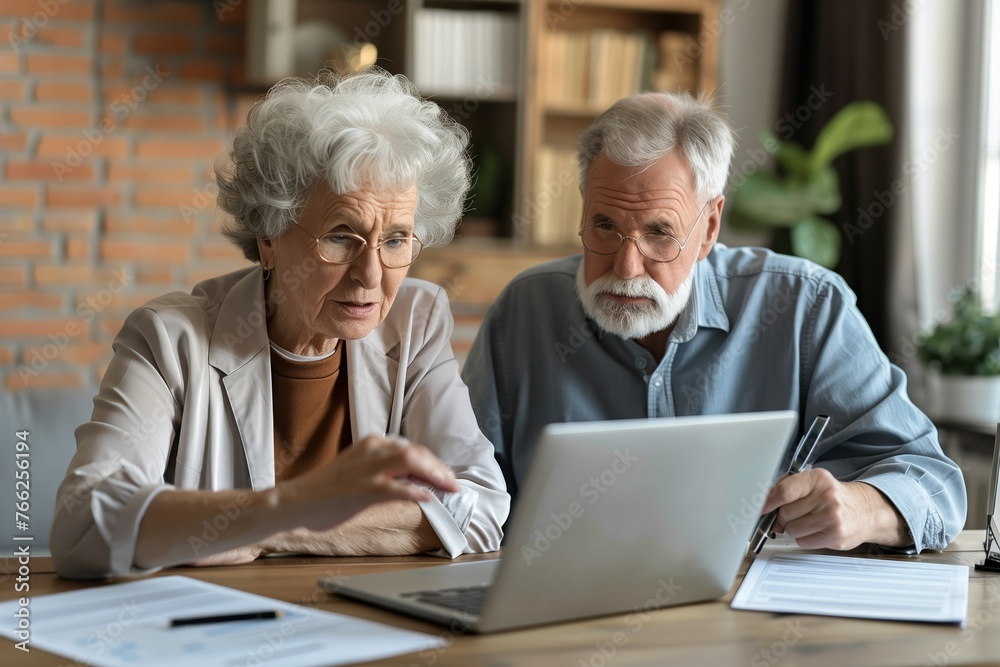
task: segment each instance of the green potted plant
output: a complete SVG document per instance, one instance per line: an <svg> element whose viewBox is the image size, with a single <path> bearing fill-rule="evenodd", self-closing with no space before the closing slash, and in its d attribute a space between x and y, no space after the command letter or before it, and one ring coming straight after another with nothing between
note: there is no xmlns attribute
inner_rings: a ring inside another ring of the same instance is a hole
<svg viewBox="0 0 1000 667"><path fill-rule="evenodd" d="M1000 417L1000 314L991 316L983 314L977 292L970 287L953 294L954 316L949 322L937 324L917 345L918 356L932 371L937 390L933 392L932 411L937 418L994 424Z"/></svg>
<svg viewBox="0 0 1000 667"><path fill-rule="evenodd" d="M799 143L780 140L767 130L759 134L763 146L774 155L784 174L779 175L759 168L737 181L731 196L728 223L735 229L753 231L789 228L792 253L833 269L840 257L840 235L835 225L821 216L836 212L842 204L837 173L832 164L837 157L854 149L888 143L893 137L893 127L883 108L875 102L862 101L846 105L822 128L811 151L806 151Z"/></svg>

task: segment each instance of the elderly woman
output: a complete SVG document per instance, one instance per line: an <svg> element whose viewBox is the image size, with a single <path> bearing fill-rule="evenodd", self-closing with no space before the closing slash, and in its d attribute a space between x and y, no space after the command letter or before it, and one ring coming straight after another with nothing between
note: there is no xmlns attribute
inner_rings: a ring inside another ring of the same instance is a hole
<svg viewBox="0 0 1000 667"><path fill-rule="evenodd" d="M119 335L90 420L77 430L78 450L60 490L50 544L58 573L71 578L134 574L174 565L240 563L274 551L349 556L433 552L447 556L498 549L510 502L490 444L479 429L449 341L453 326L446 294L438 287L405 276L423 246L450 241L469 185L466 132L432 103L422 100L406 80L378 71L338 79L327 72L314 81L284 80L251 110L228 158L217 166L220 208L234 217L226 234L256 266L203 282L190 293L165 294L132 313Z"/></svg>

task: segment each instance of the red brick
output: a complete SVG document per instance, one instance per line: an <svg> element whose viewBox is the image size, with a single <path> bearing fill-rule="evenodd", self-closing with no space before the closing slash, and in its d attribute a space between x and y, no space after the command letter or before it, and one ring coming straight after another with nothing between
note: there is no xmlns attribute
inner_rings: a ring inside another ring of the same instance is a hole
<svg viewBox="0 0 1000 667"><path fill-rule="evenodd" d="M91 86L86 83L39 81L35 89L35 100L41 102L61 101L90 103L93 98L93 92Z"/></svg>
<svg viewBox="0 0 1000 667"><path fill-rule="evenodd" d="M63 307L63 298L61 294L42 292L0 292L0 310L33 309L40 309L57 310Z"/></svg>
<svg viewBox="0 0 1000 667"><path fill-rule="evenodd" d="M11 266L0 266L0 285L7 287L24 287L27 281L25 267Z"/></svg>
<svg viewBox="0 0 1000 667"><path fill-rule="evenodd" d="M88 239L71 238L73 239L67 239L65 251L65 256L68 261L88 260L90 256L90 251L91 245Z"/></svg>
<svg viewBox="0 0 1000 667"><path fill-rule="evenodd" d="M46 198L46 206L51 207L65 207L88 208L104 206L116 206L120 204L121 194L120 189L112 187L94 188L58 188L50 185Z"/></svg>
<svg viewBox="0 0 1000 667"><path fill-rule="evenodd" d="M7 390L14 391L33 389L61 387L82 388L84 384L82 377L76 373L49 373L43 372L36 375L27 370L23 373L13 369L8 374L5 384Z"/></svg>
<svg viewBox="0 0 1000 667"><path fill-rule="evenodd" d="M169 268L159 267L151 268L140 268L137 277L138 283L145 285L153 284L160 285L170 285L173 281L172 273Z"/></svg>
<svg viewBox="0 0 1000 667"><path fill-rule="evenodd" d="M213 260L217 259L238 260L243 260L243 255L235 246L228 242L220 242L216 243L206 242L202 244L200 252L201 259Z"/></svg>
<svg viewBox="0 0 1000 667"><path fill-rule="evenodd" d="M21 69L20 58L18 53L11 51L0 51L0 73L20 73Z"/></svg>
<svg viewBox="0 0 1000 667"><path fill-rule="evenodd" d="M62 75L79 74L91 74L91 59L79 56L46 54L42 53L27 53L26 57L27 61L27 73L32 74L58 74Z"/></svg>
<svg viewBox="0 0 1000 667"><path fill-rule="evenodd" d="M106 54L123 54L125 51L126 41L124 35L111 33L107 30L102 30L100 37L100 52Z"/></svg>
<svg viewBox="0 0 1000 667"><path fill-rule="evenodd" d="M91 112L87 110L72 110L61 108L52 108L41 106L16 106L9 110L11 120L14 124L28 127L49 128L72 128L89 127L91 123Z"/></svg>
<svg viewBox="0 0 1000 667"><path fill-rule="evenodd" d="M8 238L0 241L0 258L26 258L47 259L52 257L53 246L51 242L42 240L20 240Z"/></svg>
<svg viewBox="0 0 1000 667"><path fill-rule="evenodd" d="M216 268L208 269L190 269L183 273L183 289L189 291L196 285L204 280L219 276L225 273Z"/></svg>
<svg viewBox="0 0 1000 667"><path fill-rule="evenodd" d="M153 33L142 33L135 36L133 44L134 53L145 55L189 55L195 51L195 43L193 38L189 33L173 32L157 32Z"/></svg>
<svg viewBox="0 0 1000 667"><path fill-rule="evenodd" d="M162 133L173 132L204 132L207 126L203 117L187 114L147 114L134 112L124 119L124 127L130 130L141 131L145 130Z"/></svg>
<svg viewBox="0 0 1000 667"><path fill-rule="evenodd" d="M83 319L57 319L29 318L9 319L0 319L0 337L46 337L50 335L57 336L63 335L70 339L86 336L89 330L88 324Z"/></svg>
<svg viewBox="0 0 1000 667"><path fill-rule="evenodd" d="M92 180L94 175L94 170L92 165L84 163L74 168L58 169L50 162L36 162L8 161L5 172L6 178L10 180L31 180L36 181L61 180Z"/></svg>
<svg viewBox="0 0 1000 667"><path fill-rule="evenodd" d="M53 6L54 10L47 18L60 21L89 20L93 19L93 0L87 0L58 0L54 3L43 6L39 0L3 0L0 4L0 12L8 15L22 17L32 17L40 11L49 14L45 10L47 6Z"/></svg>
<svg viewBox="0 0 1000 667"><path fill-rule="evenodd" d="M174 2L159 2L146 4L136 3L131 0L106 0L103 13L106 21L130 24L150 25L169 24L199 25L202 20L202 3Z"/></svg>
<svg viewBox="0 0 1000 667"><path fill-rule="evenodd" d="M124 318L110 317L101 317L98 324L98 331L108 337L114 337L119 333L124 323Z"/></svg>
<svg viewBox="0 0 1000 667"><path fill-rule="evenodd" d="M25 99L26 93L26 89L25 82L20 80L4 79L0 81L0 100L21 100Z"/></svg>
<svg viewBox="0 0 1000 667"><path fill-rule="evenodd" d="M0 347L0 365L6 366L12 364L14 356L12 348L6 347Z"/></svg>
<svg viewBox="0 0 1000 667"><path fill-rule="evenodd" d="M27 135L21 134L0 134L0 151L9 152L14 152L23 151L27 145Z"/></svg>
<svg viewBox="0 0 1000 667"><path fill-rule="evenodd" d="M122 58L115 58L109 59L101 66L101 76L104 81L108 81L122 79L124 76L124 62Z"/></svg>
<svg viewBox="0 0 1000 667"><path fill-rule="evenodd" d="M80 48L84 46L86 39L85 34L83 30L74 28L46 26L38 30L37 34L34 38L35 42L61 48Z"/></svg>
<svg viewBox="0 0 1000 667"><path fill-rule="evenodd" d="M161 295L161 291L142 294L111 294L106 289L103 293L85 294L78 294L76 301L76 308L79 313L88 308L102 311L121 311L130 312L144 305L154 298Z"/></svg>
<svg viewBox="0 0 1000 667"><path fill-rule="evenodd" d="M108 179L109 183L130 182L179 183L190 183L193 179L193 172L191 168L182 166L168 167L162 167L148 166L144 164L134 165L112 161L108 166Z"/></svg>
<svg viewBox="0 0 1000 667"><path fill-rule="evenodd" d="M141 262L145 261L167 263L188 262L190 251L188 244L154 242L150 243L145 243L108 238L101 241L100 246L101 261L108 262L122 261Z"/></svg>
<svg viewBox="0 0 1000 667"><path fill-rule="evenodd" d="M44 285L67 285L78 286L82 283L88 283L94 279L94 269L88 265L35 265L33 272L35 282Z"/></svg>
<svg viewBox="0 0 1000 667"><path fill-rule="evenodd" d="M137 141L136 156L141 159L207 159L214 160L225 148L221 141L212 139L194 140L182 140L149 139Z"/></svg>
<svg viewBox="0 0 1000 667"><path fill-rule="evenodd" d="M0 207L38 207L40 200L38 189L34 187L8 187L0 186Z"/></svg>
<svg viewBox="0 0 1000 667"><path fill-rule="evenodd" d="M181 236L188 237L193 235L197 230L196 226L185 222L177 215L168 218L109 212L105 219L104 229L108 234L133 233L152 234L170 236Z"/></svg>
<svg viewBox="0 0 1000 667"><path fill-rule="evenodd" d="M203 97L200 89L194 85L175 87L160 86L146 91L147 97L143 100L142 105L168 104L181 105L191 108L203 103ZM134 99L134 86L121 84L105 85L103 89L103 98L109 102Z"/></svg>
<svg viewBox="0 0 1000 667"><path fill-rule="evenodd" d="M197 189L193 187L173 187L161 186L154 188L137 187L134 191L134 202L135 206L152 207L170 207L175 208L183 206L194 207L193 201L196 197ZM214 208L214 198L204 200L206 205L210 205Z"/></svg>
<svg viewBox="0 0 1000 667"><path fill-rule="evenodd" d="M23 364L30 366L35 362L50 360L84 366L89 366L113 352L111 346L106 343L94 342L86 342L78 344L65 346L53 352L51 343L47 346L28 347L22 351L21 359Z"/></svg>
<svg viewBox="0 0 1000 667"><path fill-rule="evenodd" d="M0 233L6 234L17 233L27 233L31 231L34 225L34 213L23 213L19 214L11 213L5 213L0 219ZM0 237L1 243L4 237Z"/></svg>
<svg viewBox="0 0 1000 667"><path fill-rule="evenodd" d="M242 58L245 54L246 45L244 37L238 34L209 34L206 39L206 48L208 53L218 55L227 55Z"/></svg>
<svg viewBox="0 0 1000 667"><path fill-rule="evenodd" d="M179 79L211 82L219 82L223 81L225 73L225 69L223 64L217 60L191 60L181 64L178 70Z"/></svg>
<svg viewBox="0 0 1000 667"><path fill-rule="evenodd" d="M81 213L47 214L42 218L42 228L45 232L54 233L68 233L95 234L97 227L96 212Z"/></svg>
<svg viewBox="0 0 1000 667"><path fill-rule="evenodd" d="M37 147L37 156L42 157L50 157L66 159L69 155L86 158L92 156L123 158L128 154L128 142L125 138L117 137L111 137L97 129L92 129L90 135L86 135L82 132L71 135L53 135L49 133L44 133ZM93 143L96 138L98 143Z"/></svg>

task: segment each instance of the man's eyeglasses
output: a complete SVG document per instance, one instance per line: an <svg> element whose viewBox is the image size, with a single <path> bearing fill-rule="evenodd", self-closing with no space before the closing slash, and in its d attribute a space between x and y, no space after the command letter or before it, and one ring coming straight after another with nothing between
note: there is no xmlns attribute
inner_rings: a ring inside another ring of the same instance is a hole
<svg viewBox="0 0 1000 667"><path fill-rule="evenodd" d="M702 208L683 242L677 240L674 236L661 232L648 232L636 237L626 236L617 231L612 222L601 222L596 225L583 229L579 233L587 250L600 255L614 255L621 249L626 239L634 241L643 256L658 263L665 263L675 261L687 244L694 230L697 226L707 205L707 201Z"/></svg>
<svg viewBox="0 0 1000 667"><path fill-rule="evenodd" d="M368 241L359 235L347 232L333 232L316 238L293 221L293 225L315 241L320 258L327 263L336 264L348 264L358 259L369 245ZM378 244L374 247L378 252L381 263L387 268L403 268L413 263L422 250L422 242L414 235L397 234L386 238L380 238Z"/></svg>

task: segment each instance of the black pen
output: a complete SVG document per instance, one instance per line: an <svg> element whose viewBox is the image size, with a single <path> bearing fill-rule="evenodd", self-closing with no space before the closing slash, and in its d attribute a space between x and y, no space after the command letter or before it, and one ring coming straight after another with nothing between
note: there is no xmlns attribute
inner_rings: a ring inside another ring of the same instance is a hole
<svg viewBox="0 0 1000 667"><path fill-rule="evenodd" d="M178 627L194 625L210 624L236 621L277 619L283 617L283 612L279 610L248 612L231 614L201 617L194 617L175 619L170 622L170 627Z"/></svg>
<svg viewBox="0 0 1000 667"><path fill-rule="evenodd" d="M818 415L798 443L788 470L787 474L795 474L801 472L805 467L813 462L817 444L830 421L830 417L826 415ZM755 554L759 553L777 517L778 509L763 516L759 522L756 530L749 544L749 549Z"/></svg>

